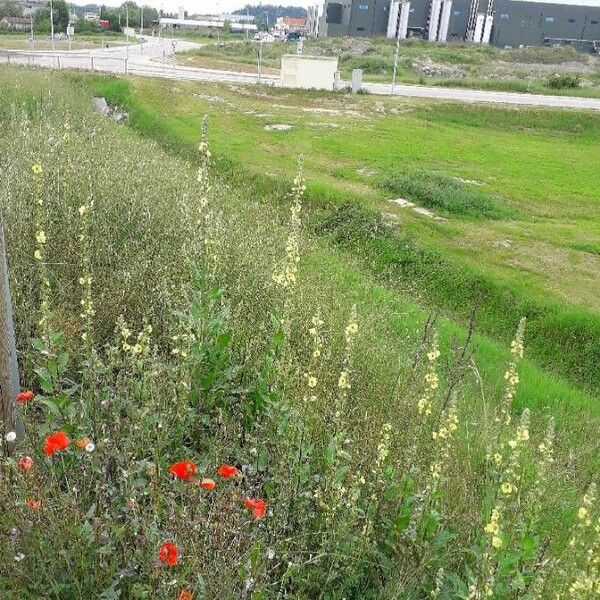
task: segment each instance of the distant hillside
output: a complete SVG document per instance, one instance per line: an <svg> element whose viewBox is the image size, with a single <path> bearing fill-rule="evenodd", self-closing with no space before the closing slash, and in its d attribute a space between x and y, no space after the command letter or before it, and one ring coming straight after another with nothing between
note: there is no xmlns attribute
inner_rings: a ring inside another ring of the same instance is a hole
<svg viewBox="0 0 600 600"><path fill-rule="evenodd" d="M305 9L299 6L285 6L265 4L259 5L248 5L233 12L233 14L248 14L255 17L258 23L266 23L268 14L268 24L274 24L277 18L285 16L300 18L306 18L307 12Z"/></svg>

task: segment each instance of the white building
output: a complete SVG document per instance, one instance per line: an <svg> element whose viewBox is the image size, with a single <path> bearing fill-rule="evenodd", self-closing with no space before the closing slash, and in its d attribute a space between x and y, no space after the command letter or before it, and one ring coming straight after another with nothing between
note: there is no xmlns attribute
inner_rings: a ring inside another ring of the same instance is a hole
<svg viewBox="0 0 600 600"><path fill-rule="evenodd" d="M202 17L198 19L184 19L162 18L158 21L161 28L183 29L196 30L208 28L214 28L223 29L226 23L228 23L231 31L236 32L253 32L257 31L257 27L254 23L248 22L233 21L226 17L212 17ZM237 17L240 15L234 15Z"/></svg>

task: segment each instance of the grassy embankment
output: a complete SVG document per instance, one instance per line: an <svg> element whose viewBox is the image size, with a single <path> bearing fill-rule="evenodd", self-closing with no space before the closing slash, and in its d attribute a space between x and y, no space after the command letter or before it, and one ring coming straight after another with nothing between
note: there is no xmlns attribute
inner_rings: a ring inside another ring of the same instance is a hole
<svg viewBox="0 0 600 600"><path fill-rule="evenodd" d="M499 49L494 47L457 44L439 45L410 40L401 44L397 81L401 83L434 85L503 91L600 97L600 63L596 57L566 48ZM395 46L391 40L339 39L312 39L304 42L305 53L339 56L339 67L344 79L349 80L353 69L363 69L365 81L390 83L392 78ZM238 42L232 43L209 43L200 49L178 54L175 60L181 64L199 67L256 72L258 46L256 42ZM278 73L282 53L296 53L296 42L276 42L263 45L263 65L267 73ZM554 72L580 73L579 80L586 83L572 88L551 83Z"/></svg>
<svg viewBox="0 0 600 600"><path fill-rule="evenodd" d="M240 187L267 201L276 197L297 153L307 155L308 195L313 211L312 230L346 249L378 278L399 290L409 290L422 305L441 310L463 322L480 299L478 325L485 333L506 343L521 313L530 317L529 354L545 369L597 394L599 387L597 364L600 351L598 270L599 250L597 191L593 174L599 136L597 120L593 114L552 111L528 111L401 102L368 98L350 98L269 90L255 91L217 86L179 84L175 89L158 81L138 80L130 86L117 80L100 85L109 100L129 106L132 124L144 134L161 140L179 151L189 152L193 142L193 125L198 107L210 115L212 142L218 156L217 167ZM432 209L446 221L430 219L388 201L401 196ZM281 123L294 125L290 131L265 131L265 125ZM386 227L378 220L381 214L392 226Z"/></svg>
<svg viewBox="0 0 600 600"><path fill-rule="evenodd" d="M591 527L576 529L577 549L563 552L582 492L598 472L596 440L598 406L591 397L519 358L519 344L513 347L510 383L502 380L510 352L487 337L474 335L472 361L462 355L465 327L442 317L436 323L442 355L438 357L432 332L419 344L427 312L388 281L382 285L365 260L350 261L348 249L323 237L323 229L341 240L379 239L381 224L358 204L341 212L319 204L313 187L302 210L303 233L282 215L302 194L275 199L274 188L243 173L246 189L231 173L241 165L221 159L218 178L207 188L204 154L197 152L198 112L190 109L188 122L168 121L152 109L152 95L138 96L120 79L53 73L0 69L2 205L8 224L8 242L23 381L39 394L25 410L27 436L18 449L34 457L33 470L21 472L12 458L3 458L1 531L11 532L0 543L0 589L28 598L130 597L176 598L184 587L198 597L237 597L249 591L255 598L424 598L440 587L441 596L459 597L492 589L497 597L541 599L581 582ZM238 483L219 479L213 493L167 475L170 463L184 459L196 461L200 474L212 476L217 464L230 461L245 470ZM101 91L129 106L131 124L147 137L154 136L182 156L176 157L128 130L90 114L89 93ZM48 458L40 450L45 434L60 428L74 438L88 434L97 444L89 453L70 448ZM242 494L268 500L265 519L251 521L240 504ZM159 564L158 549L167 540L177 544L181 554L175 565ZM557 416L557 441L539 448L548 414ZM494 201L487 205L493 216L504 217L507 209ZM283 288L271 277L280 273L296 274ZM459 393L455 406L449 393L453 381ZM26 504L26 497L43 501L39 508ZM213 132L210 143L224 152ZM203 281L196 296L191 281Z"/></svg>

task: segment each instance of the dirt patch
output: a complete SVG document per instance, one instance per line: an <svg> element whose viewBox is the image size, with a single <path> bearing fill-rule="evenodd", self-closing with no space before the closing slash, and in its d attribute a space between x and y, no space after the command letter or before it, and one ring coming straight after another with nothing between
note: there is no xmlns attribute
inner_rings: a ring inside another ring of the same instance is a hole
<svg viewBox="0 0 600 600"><path fill-rule="evenodd" d="M293 125L287 124L274 124L270 125L267 125L263 128L267 131L285 131L293 129Z"/></svg>
<svg viewBox="0 0 600 600"><path fill-rule="evenodd" d="M423 207L420 207L409 201L401 198L396 198L389 201L395 204L402 208L409 208L418 214L422 215L437 221L446 221L448 220L437 215L430 210Z"/></svg>

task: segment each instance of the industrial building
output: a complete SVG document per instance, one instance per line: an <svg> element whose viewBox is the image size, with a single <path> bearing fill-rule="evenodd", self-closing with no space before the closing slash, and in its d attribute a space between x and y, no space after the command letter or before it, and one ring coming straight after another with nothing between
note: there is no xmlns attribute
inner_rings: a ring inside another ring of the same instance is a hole
<svg viewBox="0 0 600 600"><path fill-rule="evenodd" d="M600 51L600 0L441 0L326 0L318 20L317 35L331 37L344 36L365 37L386 36L392 38L418 37L431 41L445 42L454 40L488 44L504 47L535 46L560 44L568 44L585 49Z"/></svg>
<svg viewBox="0 0 600 600"><path fill-rule="evenodd" d="M158 20L160 28L173 29L202 30L203 29L224 29L226 24L232 32L257 32L257 27L252 16L233 14L220 14L194 15L195 18L189 18L183 6L179 7L178 18L168 18L162 17Z"/></svg>

